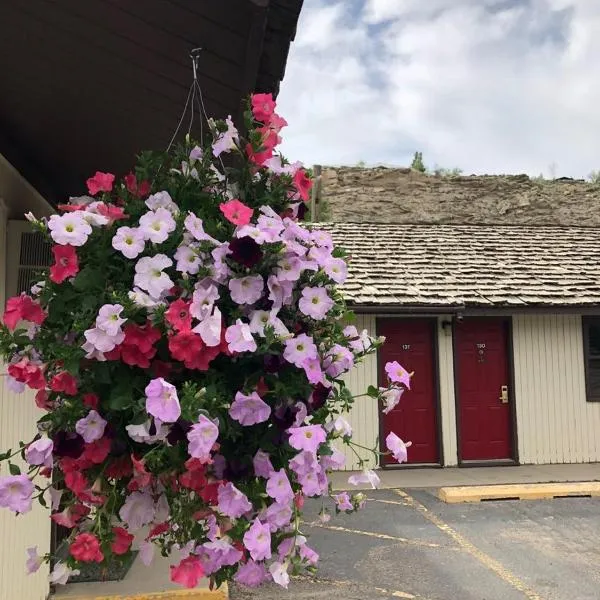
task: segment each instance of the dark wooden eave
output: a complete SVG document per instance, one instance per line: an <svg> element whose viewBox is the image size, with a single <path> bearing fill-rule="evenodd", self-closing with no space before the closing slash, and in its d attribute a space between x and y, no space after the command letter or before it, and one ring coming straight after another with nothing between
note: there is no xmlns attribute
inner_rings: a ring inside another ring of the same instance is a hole
<svg viewBox="0 0 600 600"><path fill-rule="evenodd" d="M0 5L0 152L53 204L85 191L85 180L97 170L126 174L139 150L165 148L180 118L192 76L189 54L193 48L202 47L198 75L209 116L240 119L243 99L251 91L271 92L276 95L284 75L289 47L294 37L302 0L69 0L1 0Z"/></svg>

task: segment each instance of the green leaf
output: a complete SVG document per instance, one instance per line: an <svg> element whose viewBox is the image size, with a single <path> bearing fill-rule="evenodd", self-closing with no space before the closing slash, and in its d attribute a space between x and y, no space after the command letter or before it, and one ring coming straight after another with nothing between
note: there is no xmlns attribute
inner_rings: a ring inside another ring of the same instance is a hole
<svg viewBox="0 0 600 600"><path fill-rule="evenodd" d="M41 506L42 506L45 508L47 508L47 503L42 494L38 498L38 500Z"/></svg>
<svg viewBox="0 0 600 600"><path fill-rule="evenodd" d="M90 267L86 267L80 271L72 282L74 288L79 291L86 291L96 289L102 286L103 278L102 273L95 269Z"/></svg>
<svg viewBox="0 0 600 600"><path fill-rule="evenodd" d="M117 411L124 410L132 405L132 388L129 379L118 383L112 390L109 397L108 405L110 409Z"/></svg>
<svg viewBox="0 0 600 600"><path fill-rule="evenodd" d="M9 462L9 470L10 474L15 476L21 474L21 472L20 468L16 465L12 463Z"/></svg>
<svg viewBox="0 0 600 600"><path fill-rule="evenodd" d="M371 397L375 398L379 397L379 393L378 389L374 386L370 385L367 390L367 395L369 395Z"/></svg>
<svg viewBox="0 0 600 600"><path fill-rule="evenodd" d="M9 450L3 453L0 453L0 462L8 459L11 454L12 454L12 450L10 448Z"/></svg>

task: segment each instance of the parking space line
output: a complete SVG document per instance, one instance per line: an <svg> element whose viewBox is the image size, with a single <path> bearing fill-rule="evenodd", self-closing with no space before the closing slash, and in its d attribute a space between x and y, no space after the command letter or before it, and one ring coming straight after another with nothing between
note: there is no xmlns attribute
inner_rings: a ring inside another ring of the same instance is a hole
<svg viewBox="0 0 600 600"><path fill-rule="evenodd" d="M398 542L410 545L422 546L432 548L438 548L443 547L439 544L419 540L414 540L402 537L394 536L366 531L346 528L339 526L329 525L318 523L305 523L306 526L318 528L345 533L348 533L360 535Z"/></svg>
<svg viewBox="0 0 600 600"><path fill-rule="evenodd" d="M514 588L523 593L528 600L544 600L541 596L505 567L501 563L478 548L471 542L436 515L430 511L426 507L403 490L398 489L394 491L407 502L411 506L441 531L448 535L460 548L475 558L480 562L488 569Z"/></svg>
<svg viewBox="0 0 600 600"><path fill-rule="evenodd" d="M405 506L411 506L410 503L403 501L398 501L379 499L367 497L368 502L375 502L394 505Z"/></svg>
<svg viewBox="0 0 600 600"><path fill-rule="evenodd" d="M427 600L425 597L398 590L390 590L379 587L372 587L357 581L352 581L336 580L325 578L314 578L304 575L300 575L292 577L297 580L305 581L317 584L328 584L337 587L350 587L367 588L380 594L407 600Z"/></svg>

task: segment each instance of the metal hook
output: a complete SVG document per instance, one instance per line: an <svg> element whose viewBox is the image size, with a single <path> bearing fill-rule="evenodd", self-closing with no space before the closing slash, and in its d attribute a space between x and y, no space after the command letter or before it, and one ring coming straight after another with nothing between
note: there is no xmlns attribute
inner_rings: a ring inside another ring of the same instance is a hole
<svg viewBox="0 0 600 600"><path fill-rule="evenodd" d="M197 81L197 72L199 57L200 54L203 49L202 47L199 47L192 49L190 53L190 58L192 59L193 73L193 77L194 81Z"/></svg>

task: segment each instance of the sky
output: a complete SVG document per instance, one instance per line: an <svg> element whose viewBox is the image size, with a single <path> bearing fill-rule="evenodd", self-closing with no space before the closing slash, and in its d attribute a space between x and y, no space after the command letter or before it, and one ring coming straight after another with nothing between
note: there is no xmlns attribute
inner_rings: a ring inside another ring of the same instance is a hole
<svg viewBox="0 0 600 600"><path fill-rule="evenodd" d="M426 167L459 168L465 173L526 173L532 176L584 178L600 167L600 1L587 0L304 0L295 41L291 45L286 72L278 99L278 111L290 124L283 132L282 152L291 160L301 160L307 165L410 165L414 152L421 150Z"/></svg>

